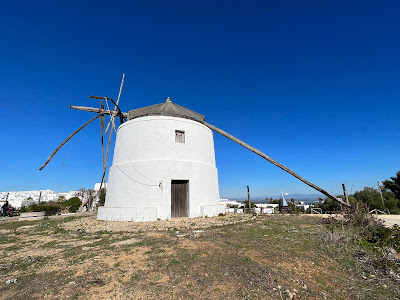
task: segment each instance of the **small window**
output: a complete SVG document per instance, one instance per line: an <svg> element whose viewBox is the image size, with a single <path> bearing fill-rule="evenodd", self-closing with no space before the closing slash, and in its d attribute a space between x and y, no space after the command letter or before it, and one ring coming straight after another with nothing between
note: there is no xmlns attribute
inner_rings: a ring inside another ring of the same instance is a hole
<svg viewBox="0 0 400 300"><path fill-rule="evenodd" d="M185 143L185 132L183 131L176 130L175 133L175 142L180 143Z"/></svg>

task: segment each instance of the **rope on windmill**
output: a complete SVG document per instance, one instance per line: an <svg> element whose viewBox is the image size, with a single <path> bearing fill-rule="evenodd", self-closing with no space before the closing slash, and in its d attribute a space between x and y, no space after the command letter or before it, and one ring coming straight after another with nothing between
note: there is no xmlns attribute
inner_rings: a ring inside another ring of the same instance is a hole
<svg viewBox="0 0 400 300"><path fill-rule="evenodd" d="M156 185L152 184L148 184L140 182L136 180L131 177L126 173L117 165L115 165L123 174L131 180L135 182L136 183L147 186L155 186L159 187L159 184Z"/></svg>
<svg viewBox="0 0 400 300"><path fill-rule="evenodd" d="M158 186L162 192L163 188L162 181L156 181L151 179L147 177L138 170L130 159L121 143L118 138L118 137L116 137L116 141L123 151L123 152L131 165L140 175L146 179L151 182L158 183L156 184L146 184L133 179L128 175L117 165L116 165L119 170L130 179L135 182L143 185L150 186ZM115 125L113 116L110 112L111 122L111 129L113 129L116 135L117 136L116 128ZM107 104L107 109L110 111L107 99L105 97L106 106Z"/></svg>

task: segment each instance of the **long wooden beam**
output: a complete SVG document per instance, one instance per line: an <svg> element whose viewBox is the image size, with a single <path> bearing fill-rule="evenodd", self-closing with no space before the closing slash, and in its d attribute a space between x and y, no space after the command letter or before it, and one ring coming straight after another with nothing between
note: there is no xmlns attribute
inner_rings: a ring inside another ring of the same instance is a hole
<svg viewBox="0 0 400 300"><path fill-rule="evenodd" d="M97 115L80 127L64 140L52 153L46 161L39 169L40 170L44 169L46 166L54 156L61 148L64 144L68 142L71 138L86 126L88 125L96 119L102 115L100 114Z"/></svg>
<svg viewBox="0 0 400 300"><path fill-rule="evenodd" d="M262 152L255 148L240 140L226 132L206 122L203 122L207 127L216 132L239 144L240 145L262 157L271 163L285 171L301 181L311 187L333 200L338 202L346 206L350 207L351 205L337 198L325 190L310 182L302 177L301 176L285 166L276 161Z"/></svg>
<svg viewBox="0 0 400 300"><path fill-rule="evenodd" d="M76 106L70 105L70 109L74 109L77 110L90 112L97 113L105 115L106 114L111 115L109 114L116 116L118 113L118 111L116 111L104 109L90 107L80 106ZM124 118L126 118L128 117L128 113L126 113L122 112Z"/></svg>

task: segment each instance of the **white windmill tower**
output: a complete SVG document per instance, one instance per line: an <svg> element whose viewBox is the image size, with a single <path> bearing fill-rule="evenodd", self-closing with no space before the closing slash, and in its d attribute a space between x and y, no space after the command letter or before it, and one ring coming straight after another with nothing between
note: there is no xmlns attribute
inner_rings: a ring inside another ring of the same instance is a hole
<svg viewBox="0 0 400 300"><path fill-rule="evenodd" d="M104 220L148 221L160 218L211 216L224 212L224 205L219 204L218 178L215 161L213 135L212 131L219 133L258 155L330 198L346 206L351 206L321 188L305 179L298 174L253 147L222 130L206 122L204 116L174 103L168 97L166 102L129 111L129 113L122 112L118 105L122 87L122 83L117 102L107 97L89 97L102 100L99 108L76 106L70 106L70 108L99 114L79 128L57 147L40 169L42 170L62 146L78 132L97 118L101 117L103 160L103 171L102 184L105 178L108 151L114 127L114 117L119 116L121 124L118 129L112 166L110 170L105 206L99 208L98 218ZM104 115L110 115L111 119L105 133L111 128L107 149L105 153L103 140L104 120ZM108 106L108 100L116 106L113 110L105 109L104 103Z"/></svg>
<svg viewBox="0 0 400 300"><path fill-rule="evenodd" d="M203 124L204 116L190 110L172 102L168 97L166 102L134 110L129 111L128 120L118 128L113 162L109 172L108 186L105 206L99 208L98 218L104 220L123 220L146 221L176 217L184 217L213 216L224 212L225 206L219 204L218 176L215 161L214 145L212 131Z"/></svg>

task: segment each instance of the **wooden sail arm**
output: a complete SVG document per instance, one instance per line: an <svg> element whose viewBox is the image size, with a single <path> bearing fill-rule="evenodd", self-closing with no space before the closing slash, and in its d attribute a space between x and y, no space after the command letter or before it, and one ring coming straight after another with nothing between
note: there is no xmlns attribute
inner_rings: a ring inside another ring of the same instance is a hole
<svg viewBox="0 0 400 300"><path fill-rule="evenodd" d="M224 131L204 121L203 124L212 130L220 134L237 143L247 149L253 152L262 157L271 163L285 171L298 179L304 183L318 191L331 199L340 203L346 206L350 207L351 205L335 197L325 190L310 182L305 179L295 172L276 161L257 149L238 139Z"/></svg>
<svg viewBox="0 0 400 300"><path fill-rule="evenodd" d="M74 109L77 110L90 112L97 113L105 115L105 114L117 116L119 113L118 111L103 109L90 107L80 106L76 106L70 105L70 109ZM125 118L129 117L128 116L128 113L122 112L122 116Z"/></svg>
<svg viewBox="0 0 400 300"><path fill-rule="evenodd" d="M81 130L92 122L96 119L102 115L100 114L99 114L88 121L83 125L80 127L64 140L52 153L46 161L39 169L40 170L44 169L46 166L54 156L61 148L64 144L68 142L71 138Z"/></svg>
<svg viewBox="0 0 400 300"><path fill-rule="evenodd" d="M119 106L118 107L119 98L117 102L116 102L111 98L107 97L95 96L89 96L89 98L94 99L106 99L111 101L115 106L114 112L117 108L118 112L118 114L116 114L120 117L121 125L123 122L123 114ZM118 99L120 96L119 94L119 96ZM120 91L121 93L121 90Z"/></svg>

